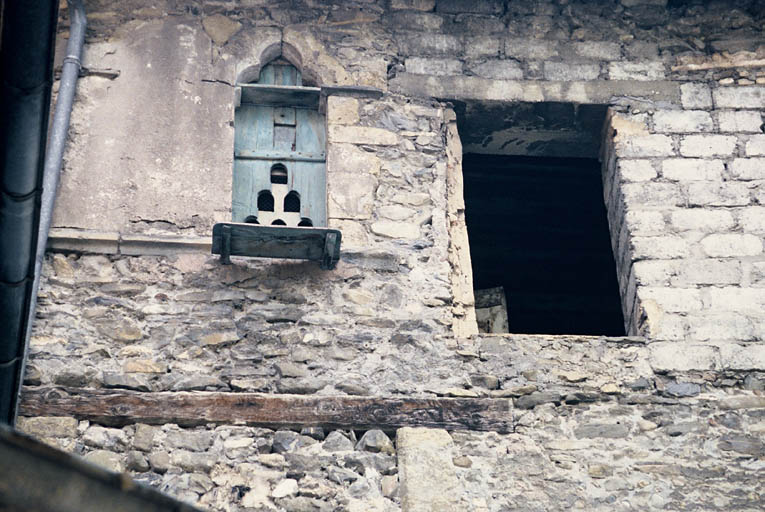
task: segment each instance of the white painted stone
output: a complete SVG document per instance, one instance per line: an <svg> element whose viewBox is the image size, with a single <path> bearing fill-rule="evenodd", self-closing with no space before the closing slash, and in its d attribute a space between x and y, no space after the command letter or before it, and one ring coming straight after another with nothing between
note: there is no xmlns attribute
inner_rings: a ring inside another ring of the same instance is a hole
<svg viewBox="0 0 765 512"><path fill-rule="evenodd" d="M652 206L663 206L668 207L674 205L683 205L685 201L680 189L675 183L639 182L637 183L627 183L622 186L622 192L626 205L640 205L641 207Z"/></svg>
<svg viewBox="0 0 765 512"><path fill-rule="evenodd" d="M639 287L637 291L640 300L653 300L660 306L663 311L670 312L683 312L696 311L702 309L701 292L695 288L644 287Z"/></svg>
<svg viewBox="0 0 765 512"><path fill-rule="evenodd" d="M641 236L663 234L666 230L666 225L663 214L661 212L650 210L631 210L625 213L624 220L629 228L629 232L633 235Z"/></svg>
<svg viewBox="0 0 765 512"><path fill-rule="evenodd" d="M718 341L722 340L741 341L755 340L754 329L751 319L743 315L736 314L732 312L726 312L722 314L715 314L715 312L703 312L705 313L692 316L687 316L689 327L689 335L690 339L702 341Z"/></svg>
<svg viewBox="0 0 765 512"><path fill-rule="evenodd" d="M732 177L738 180L761 180L765 179L765 158L740 158L734 160L729 166L731 178Z"/></svg>
<svg viewBox="0 0 765 512"><path fill-rule="evenodd" d="M750 198L750 193L746 183L736 182L695 182L688 185L688 204L692 206L745 206L749 204Z"/></svg>
<svg viewBox="0 0 765 512"><path fill-rule="evenodd" d="M651 160L643 159L620 159L618 163L620 176L621 176L622 180L629 182L648 181L653 179L658 175Z"/></svg>
<svg viewBox="0 0 765 512"><path fill-rule="evenodd" d="M681 103L684 109L706 109L712 107L712 99L711 90L708 85L701 83L686 83L681 85Z"/></svg>
<svg viewBox="0 0 765 512"><path fill-rule="evenodd" d="M765 232L765 207L761 206L757 207L748 207L741 211L740 220L741 225L745 232Z"/></svg>
<svg viewBox="0 0 765 512"><path fill-rule="evenodd" d="M759 133L763 124L763 120L761 112L756 110L743 110L741 111L722 111L718 113L718 121L721 132L738 132Z"/></svg>
<svg viewBox="0 0 765 512"><path fill-rule="evenodd" d="M754 256L762 253L763 249L763 244L761 238L750 234L712 234L701 240L701 244L704 251L710 257L719 257Z"/></svg>
<svg viewBox="0 0 765 512"><path fill-rule="evenodd" d="M684 156L695 157L728 156L732 155L735 150L737 141L736 137L728 135L689 135L682 138L680 144L680 154Z"/></svg>
<svg viewBox="0 0 765 512"><path fill-rule="evenodd" d="M765 135L755 135L750 137L746 144L745 149L747 156L765 156Z"/></svg>
<svg viewBox="0 0 765 512"><path fill-rule="evenodd" d="M662 176L667 179L677 181L710 180L721 180L724 169L724 164L722 160L711 160L680 158L665 159L662 163Z"/></svg>
<svg viewBox="0 0 765 512"><path fill-rule="evenodd" d="M633 259L671 259L688 257L688 246L687 242L684 238L676 236L655 236L653 237L634 237L631 239L632 245L632 255Z"/></svg>
<svg viewBox="0 0 765 512"><path fill-rule="evenodd" d="M765 288L749 288L734 286L727 287L710 287L703 290L703 301L705 308L711 311L718 312L732 311L735 312L759 314L765 311Z"/></svg>
<svg viewBox="0 0 765 512"><path fill-rule="evenodd" d="M748 108L755 109L761 109L765 103L765 86L748 86L744 87L719 87L713 91L714 104L718 108L725 108L744 109Z"/></svg>
<svg viewBox="0 0 765 512"><path fill-rule="evenodd" d="M714 127L711 116L707 111L693 110L666 110L655 112L653 116L654 126L655 131L661 133L677 133L700 132L707 132L712 131Z"/></svg>
<svg viewBox="0 0 765 512"><path fill-rule="evenodd" d="M671 286L706 285L737 284L741 281L741 263L735 260L731 261L725 261L705 259L695 260L685 261L675 269L675 275L670 280Z"/></svg>
<svg viewBox="0 0 765 512"><path fill-rule="evenodd" d="M672 156L674 153L673 143L671 137L664 135L655 134L657 135L650 135L620 138L616 141L616 154L622 157L632 158L649 157Z"/></svg>
<svg viewBox="0 0 765 512"><path fill-rule="evenodd" d="M695 208L692 209L685 208L673 210L670 216L670 222L673 227L680 230L720 231L732 228L734 224L734 220L732 214L727 210L711 210Z"/></svg>
<svg viewBox="0 0 765 512"><path fill-rule="evenodd" d="M402 512L413 512L458 511L460 491L453 460L453 440L445 430L405 427L398 430L396 438Z"/></svg>

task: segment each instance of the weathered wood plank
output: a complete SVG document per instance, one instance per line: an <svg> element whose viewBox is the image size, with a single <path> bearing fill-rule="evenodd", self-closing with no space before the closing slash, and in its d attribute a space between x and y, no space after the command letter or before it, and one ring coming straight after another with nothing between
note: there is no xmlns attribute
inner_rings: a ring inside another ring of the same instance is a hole
<svg viewBox="0 0 765 512"><path fill-rule="evenodd" d="M293 428L307 426L321 426L327 428L341 428L393 430L404 426L440 428L451 430L495 431L505 433L513 431L512 408L510 400L500 399L440 398L395 398L338 396L332 397L216 392L167 392L145 393L140 392L90 389L28 388L23 389L19 414L26 416L70 416L110 426L122 426L135 423L159 424L172 423L188 426L210 423L221 424L242 424L274 428Z"/></svg>

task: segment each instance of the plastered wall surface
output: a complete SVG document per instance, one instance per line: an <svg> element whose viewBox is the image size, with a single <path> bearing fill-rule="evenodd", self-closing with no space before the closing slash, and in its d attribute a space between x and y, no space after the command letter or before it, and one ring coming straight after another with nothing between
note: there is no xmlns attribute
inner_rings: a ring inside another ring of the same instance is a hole
<svg viewBox="0 0 765 512"><path fill-rule="evenodd" d="M271 395L473 398L508 402L511 433L436 430L281 430L225 424L178 427L173 421L115 426L41 412L19 420L22 430L212 510L428 510L437 490L442 510L760 510L763 504L765 311L765 44L762 1L670 2L659 0L506 2L442 0L393 0L382 2L90 2L84 72L78 90L51 245L58 250L47 258L25 382L29 390L77 395L90 389L141 392L259 392ZM569 102L609 106L601 144L605 197L628 337L475 335L468 234L464 226L460 131L450 101ZM236 79L254 79L260 66L282 53L316 85L360 85L381 89L382 98L331 96L326 100L328 223L344 233L338 269L322 272L315 263L240 259L225 267L206 252L212 224L230 219ZM421 482L448 482L444 489Z"/></svg>

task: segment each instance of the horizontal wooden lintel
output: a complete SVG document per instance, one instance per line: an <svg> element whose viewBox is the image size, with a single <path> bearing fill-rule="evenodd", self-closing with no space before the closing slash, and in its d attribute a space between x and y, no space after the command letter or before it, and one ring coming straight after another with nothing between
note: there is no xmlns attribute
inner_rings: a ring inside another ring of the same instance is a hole
<svg viewBox="0 0 765 512"><path fill-rule="evenodd" d="M252 393L215 392L160 392L146 393L122 390L54 388L45 387L27 388L22 391L20 413L24 416L69 416L105 425L118 427L135 423L158 424L172 423L189 426L211 423L218 424L242 424L272 428L295 428L307 426L319 426L327 428L394 430L404 426L439 428L454 430L496 431L502 433L513 432L512 404L509 399L360 397L342 396L271 395Z"/></svg>

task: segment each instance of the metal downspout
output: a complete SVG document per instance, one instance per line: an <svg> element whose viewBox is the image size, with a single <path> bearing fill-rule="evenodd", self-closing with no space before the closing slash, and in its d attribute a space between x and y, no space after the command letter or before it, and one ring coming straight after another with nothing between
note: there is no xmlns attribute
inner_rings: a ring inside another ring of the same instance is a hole
<svg viewBox="0 0 765 512"><path fill-rule="evenodd" d="M81 60L87 22L83 0L68 0L70 23L70 35L67 42L66 53L63 63L59 87L47 150L45 157L39 227L35 263L35 271L25 339L25 352L23 357L14 410L14 424L18 409L18 403L27 357L28 347L36 311L36 302L50 227L52 222L55 200L59 184L61 170L77 83L81 67Z"/></svg>
<svg viewBox="0 0 765 512"><path fill-rule="evenodd" d="M0 57L0 355L0 422L13 424L25 346L26 326L32 293L44 156L50 106L55 30L58 12L58 0L37 0L33 2L0 2L2 9L2 37Z"/></svg>

